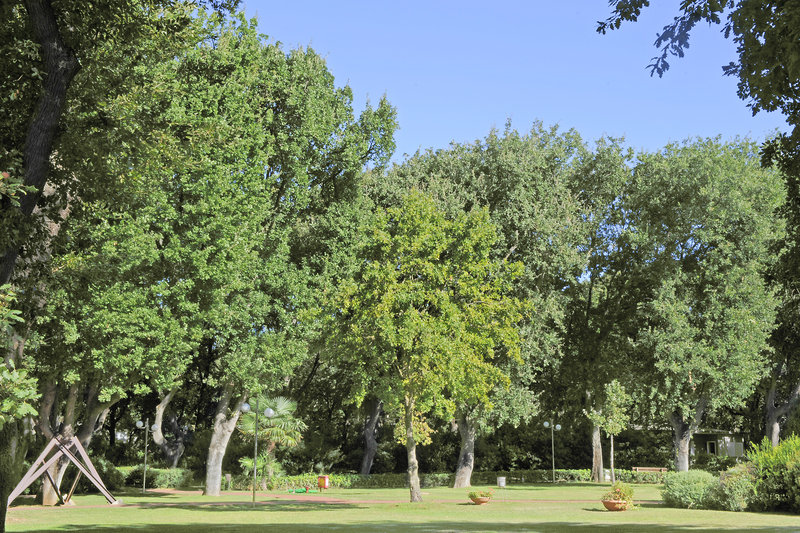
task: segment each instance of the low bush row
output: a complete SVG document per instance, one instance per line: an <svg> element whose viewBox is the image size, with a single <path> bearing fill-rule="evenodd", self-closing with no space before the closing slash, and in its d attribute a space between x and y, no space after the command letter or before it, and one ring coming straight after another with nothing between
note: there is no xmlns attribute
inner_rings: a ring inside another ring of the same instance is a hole
<svg viewBox="0 0 800 533"><path fill-rule="evenodd" d="M187 488L192 486L195 482L192 472L190 470L177 468L173 469L157 468L148 466L147 471L146 486L149 488ZM117 467L118 470L126 486L141 486L143 479L143 466L139 465L132 467Z"/></svg>
<svg viewBox="0 0 800 533"><path fill-rule="evenodd" d="M625 483L644 484L658 484L663 483L665 472L645 471L619 470L615 470L615 476L617 480Z"/></svg>
<svg viewBox="0 0 800 533"><path fill-rule="evenodd" d="M328 474L330 488L407 488L407 474L385 473L364 476L357 474ZM474 471L472 477L472 485L495 485L498 477L505 477L508 484L552 482L553 470L519 470L515 471ZM194 481L189 470L178 469L147 468L147 488L177 488L190 486ZM267 484L266 488L270 490L287 490L291 488L310 487L317 487L319 474L315 473L276 477ZM117 467L115 477L121 481L113 485L142 486L142 465L134 467ZM454 473L421 473L420 478L421 488L452 486L455 478ZM563 469L554 471L556 482L587 482L591 480L591 471L587 469L578 469L572 470ZM223 480L223 489L248 490L252 488L252 477L247 474L237 474L231 477L230 487Z"/></svg>
<svg viewBox="0 0 800 533"><path fill-rule="evenodd" d="M732 511L750 510L755 511L780 511L800 513L800 437L794 435L784 440L775 448L766 439L748 451L748 462L733 467L717 476L701 470L671 473L665 476L662 496L666 505L676 507L714 509Z"/></svg>
<svg viewBox="0 0 800 533"><path fill-rule="evenodd" d="M716 476L708 472L697 470L670 473L665 476L662 498L667 506L682 508L709 509L731 511L742 511L746 509L753 503L755 495L755 482L752 466L748 464L742 464L734 467Z"/></svg>

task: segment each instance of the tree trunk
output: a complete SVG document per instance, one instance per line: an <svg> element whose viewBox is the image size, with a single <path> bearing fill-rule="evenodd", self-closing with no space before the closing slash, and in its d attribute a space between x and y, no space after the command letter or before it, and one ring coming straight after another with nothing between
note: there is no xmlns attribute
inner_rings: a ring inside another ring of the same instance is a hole
<svg viewBox="0 0 800 533"><path fill-rule="evenodd" d="M229 440L235 428L241 412L240 409L242 404L246 399L246 395L236 402L235 408L229 413L229 407L232 394L232 385L227 385L218 404L214 422L213 431L209 447L206 469L205 495L212 496L219 496L221 491L222 469L222 464Z"/></svg>
<svg viewBox="0 0 800 533"><path fill-rule="evenodd" d="M689 470L689 460L690 442L692 435L688 425L681 422L678 424L673 426L674 430L673 440L673 444L675 452L675 469L679 472Z"/></svg>
<svg viewBox="0 0 800 533"><path fill-rule="evenodd" d="M594 482L604 482L604 468L601 437L601 428L597 425L593 425L592 434L592 478Z"/></svg>
<svg viewBox="0 0 800 533"><path fill-rule="evenodd" d="M774 405L770 405L768 401L766 406L765 421L766 436L770 441L773 447L776 447L779 443L781 430L779 410Z"/></svg>
<svg viewBox="0 0 800 533"><path fill-rule="evenodd" d="M414 401L410 398L406 396L405 403L405 415L406 445L408 464L407 472L410 491L410 503L422 502L418 463L416 453L416 444L413 429Z"/></svg>
<svg viewBox="0 0 800 533"><path fill-rule="evenodd" d="M794 387L785 401L778 402L777 393L778 381L783 373L784 365L780 364L773 370L771 383L765 401L765 425L766 435L775 448L778 444L780 439L781 427L781 421L793 411L800 403L800 382L795 383Z"/></svg>
<svg viewBox="0 0 800 533"><path fill-rule="evenodd" d="M43 479L42 488L42 505L47 506L54 506L58 504L60 500L60 488L66 469L69 464L69 460L63 456L47 470L55 484L55 488L47 478ZM64 410L63 421L58 432L59 437L71 438L74 434L74 428L78 395L78 384L72 384L69 389Z"/></svg>
<svg viewBox="0 0 800 533"><path fill-rule="evenodd" d="M4 533L7 509L8 496L21 478L23 462L27 451L27 443L25 421L15 420L5 424L0 431L0 533Z"/></svg>
<svg viewBox="0 0 800 533"><path fill-rule="evenodd" d="M0 485L0 533L5 533L5 527L7 511L7 501L9 496L12 489L7 488L6 483L4 481ZM8 473L1 469L0 470L0 476L4 476Z"/></svg>
<svg viewBox="0 0 800 533"><path fill-rule="evenodd" d="M377 436L377 432L382 409L382 401L373 398L368 404L368 416L365 422L363 434L365 439L364 455L362 459L360 470L360 475L369 475L378 447Z"/></svg>
<svg viewBox="0 0 800 533"><path fill-rule="evenodd" d="M610 434L610 461L611 479L611 483L615 483L614 456L614 436Z"/></svg>
<svg viewBox="0 0 800 533"><path fill-rule="evenodd" d="M670 418L673 428L673 441L675 457L675 467L676 471L688 471L689 465L690 440L697 429L704 415L708 402L706 398L701 397L695 406L695 411L690 421L687 421L684 414L676 410L670 414Z"/></svg>
<svg viewBox="0 0 800 533"><path fill-rule="evenodd" d="M77 437L84 449L88 449L93 436L102 426L103 421L111 406L119 401L119 395L114 395L109 402L98 402L99 385L90 384L83 390L79 389L77 385L72 385L69 389L61 424L56 433L50 423L54 413L55 400L57 396L57 388L52 382L44 387L45 391L39 411L39 427L43 434L48 440L56 436L67 439ZM56 485L55 489L46 479L42 485L42 505L56 505L59 501L58 492L70 462L65 456L58 461L54 463L50 471ZM79 411L83 419L82 423L78 428L77 423ZM85 401L79 402L82 397Z"/></svg>
<svg viewBox="0 0 800 533"><path fill-rule="evenodd" d="M67 90L79 67L79 63L74 53L62 40L54 12L50 0L25 0L24 5L37 42L41 48L45 74L43 81L41 95L27 132L23 155L24 185L35 187L35 192L25 194L21 197L19 209L26 218L30 216L40 197L47 179L53 145L62 113L65 106ZM18 254L18 242L0 254L0 285L7 283L11 278ZM10 206L3 206L7 209L17 209Z"/></svg>
<svg viewBox="0 0 800 533"><path fill-rule="evenodd" d="M459 458L455 475L454 488L465 488L471 486L471 476L474 466L474 449L477 430L477 423L461 410L457 411L457 422L458 428L461 438L461 444Z"/></svg>
<svg viewBox="0 0 800 533"><path fill-rule="evenodd" d="M161 402L156 407L155 425L157 428L153 433L153 441L160 448L169 467L170 468L176 468L185 450L184 438L185 436L183 431L178 424L175 416L169 417L169 421L165 423L164 418L166 410L174 396L178 388L174 388L166 394L162 396ZM172 441L166 439L163 431L165 424L169 425L175 437Z"/></svg>

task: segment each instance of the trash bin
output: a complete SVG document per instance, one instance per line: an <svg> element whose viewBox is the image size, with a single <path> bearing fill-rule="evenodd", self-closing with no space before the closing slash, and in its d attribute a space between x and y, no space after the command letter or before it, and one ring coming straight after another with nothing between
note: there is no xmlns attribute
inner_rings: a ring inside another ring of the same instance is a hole
<svg viewBox="0 0 800 533"><path fill-rule="evenodd" d="M502 476L504 477L497 477L497 486L500 488L505 488L506 486L506 477Z"/></svg>
<svg viewBox="0 0 800 533"><path fill-rule="evenodd" d="M318 479L318 488L321 490L325 489L329 489L329 477L327 476L319 476Z"/></svg>

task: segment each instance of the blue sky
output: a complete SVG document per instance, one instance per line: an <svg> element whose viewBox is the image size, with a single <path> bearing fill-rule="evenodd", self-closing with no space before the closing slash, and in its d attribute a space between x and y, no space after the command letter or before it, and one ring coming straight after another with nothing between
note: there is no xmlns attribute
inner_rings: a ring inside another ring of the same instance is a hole
<svg viewBox="0 0 800 533"><path fill-rule="evenodd" d="M445 148L451 141L468 142L485 137L492 127L502 129L510 117L514 128L526 132L535 120L577 130L588 142L605 135L626 137L626 144L637 149L657 150L668 143L692 137L721 135L726 139L739 135L761 140L777 129L786 130L782 115L761 113L754 117L736 93L736 79L723 76L721 66L736 58L734 43L723 38L718 27L701 26L695 31L686 57L671 61L672 68L663 78L651 77L646 67L657 52L653 45L656 34L678 11L678 1L659 0L636 22L604 36L595 33L596 22L609 16L607 2L600 0L461 1L313 1L269 2L265 0L243 0L247 16L258 16L260 31L289 49L310 46L325 58L338 86L347 83L353 88L355 109L362 109L367 98L375 102L385 93L398 110L397 161L421 148Z"/></svg>

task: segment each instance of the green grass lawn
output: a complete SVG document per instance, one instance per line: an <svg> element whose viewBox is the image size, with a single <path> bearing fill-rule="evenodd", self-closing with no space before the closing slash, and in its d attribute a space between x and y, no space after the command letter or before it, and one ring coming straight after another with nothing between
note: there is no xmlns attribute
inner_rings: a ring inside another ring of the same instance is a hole
<svg viewBox="0 0 800 533"><path fill-rule="evenodd" d="M246 492L227 493L218 498L204 497L197 493L151 493L144 495L134 492L116 494L125 505L109 507L101 496L93 495L74 497L76 506L48 508L16 504L8 512L7 531L105 531L183 533L198 533L204 531L388 531L392 532L471 531L519 531L548 532L572 529L587 531L759 531L800 531L800 517L791 515L669 509L653 501L660 499L659 486L636 485L636 500L640 502L636 510L621 512L606 512L597 498L609 485L581 484L513 486L503 490L495 489L495 499L487 505L477 506L468 501L466 489L433 488L423 490L424 503L408 504L408 491L399 489L342 489L294 497L286 493L258 493L256 507L250 503L251 494Z"/></svg>

